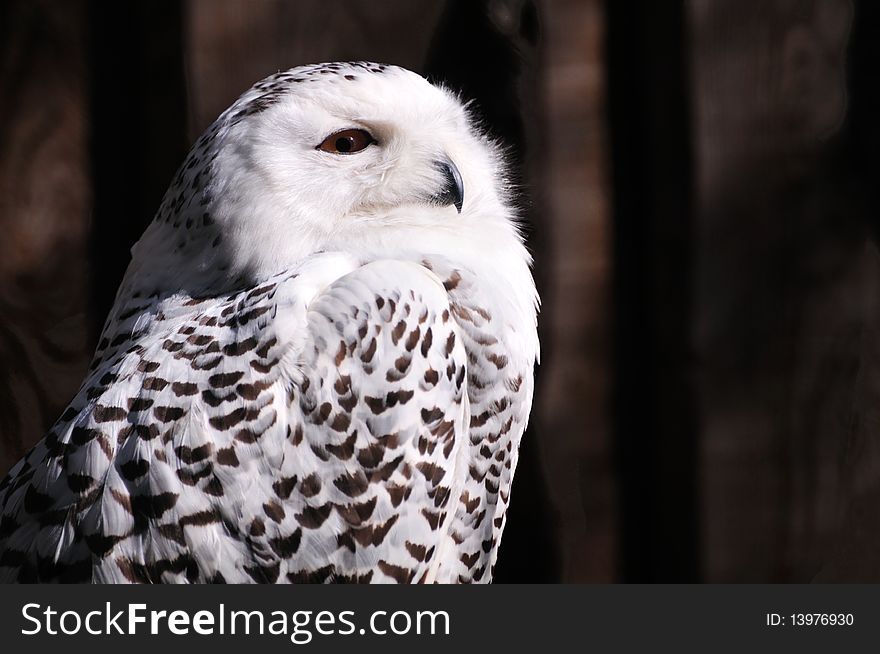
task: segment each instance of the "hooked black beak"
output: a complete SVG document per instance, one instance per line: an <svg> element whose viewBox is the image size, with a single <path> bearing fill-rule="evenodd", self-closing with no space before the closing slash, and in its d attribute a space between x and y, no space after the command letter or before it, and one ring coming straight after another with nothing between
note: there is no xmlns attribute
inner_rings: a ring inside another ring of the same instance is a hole
<svg viewBox="0 0 880 654"><path fill-rule="evenodd" d="M444 183L440 190L432 199L442 206L447 206L451 204L455 206L459 214L461 213L464 199L464 188L460 172L453 162L447 158L435 162L435 166L443 175Z"/></svg>

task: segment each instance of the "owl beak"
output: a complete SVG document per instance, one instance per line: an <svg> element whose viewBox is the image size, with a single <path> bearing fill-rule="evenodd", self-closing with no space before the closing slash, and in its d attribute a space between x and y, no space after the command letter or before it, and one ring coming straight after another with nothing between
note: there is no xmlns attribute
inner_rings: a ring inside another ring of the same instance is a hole
<svg viewBox="0 0 880 654"><path fill-rule="evenodd" d="M460 215L462 210L464 195L464 187L460 172L453 162L449 159L445 157L437 161L433 164L443 175L444 182L442 188L432 199L442 206L454 205Z"/></svg>

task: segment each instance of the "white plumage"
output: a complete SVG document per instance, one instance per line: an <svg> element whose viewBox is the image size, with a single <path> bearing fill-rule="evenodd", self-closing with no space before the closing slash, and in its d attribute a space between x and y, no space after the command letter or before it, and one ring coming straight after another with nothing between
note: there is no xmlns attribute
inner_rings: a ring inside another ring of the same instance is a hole
<svg viewBox="0 0 880 654"><path fill-rule="evenodd" d="M531 404L533 367L538 353L535 291L496 146L476 129L456 96L401 68L361 62L300 67L265 79L243 95L199 139L175 178L154 221L137 244L83 387L51 431L0 483L0 579L28 581L173 582L466 582L491 580L520 442Z"/></svg>

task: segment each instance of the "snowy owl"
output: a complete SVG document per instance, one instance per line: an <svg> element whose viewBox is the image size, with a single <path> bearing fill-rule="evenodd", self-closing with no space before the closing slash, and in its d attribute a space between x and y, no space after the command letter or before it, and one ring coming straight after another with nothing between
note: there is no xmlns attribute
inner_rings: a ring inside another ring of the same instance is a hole
<svg viewBox="0 0 880 654"><path fill-rule="evenodd" d="M275 74L247 90L197 141L171 184L154 219L136 245L82 388L48 433L0 482L0 581L462 583L491 581L521 441L533 398L533 371L539 348L536 329L537 297L527 253L517 227L499 148L476 127L457 96L400 67L360 62L311 65Z"/></svg>

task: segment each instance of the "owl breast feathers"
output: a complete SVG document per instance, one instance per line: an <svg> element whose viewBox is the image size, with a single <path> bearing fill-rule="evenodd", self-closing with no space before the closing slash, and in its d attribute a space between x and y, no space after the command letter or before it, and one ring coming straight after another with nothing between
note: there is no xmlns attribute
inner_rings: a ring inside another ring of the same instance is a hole
<svg viewBox="0 0 880 654"><path fill-rule="evenodd" d="M489 582L495 564L520 443L530 410L538 346L536 327L537 298L496 145L475 129L457 97L401 68L360 62L299 67L265 79L244 94L198 140L177 174L154 220L138 243L82 388L50 431L0 482L0 581L136 582L269 582Z"/></svg>

